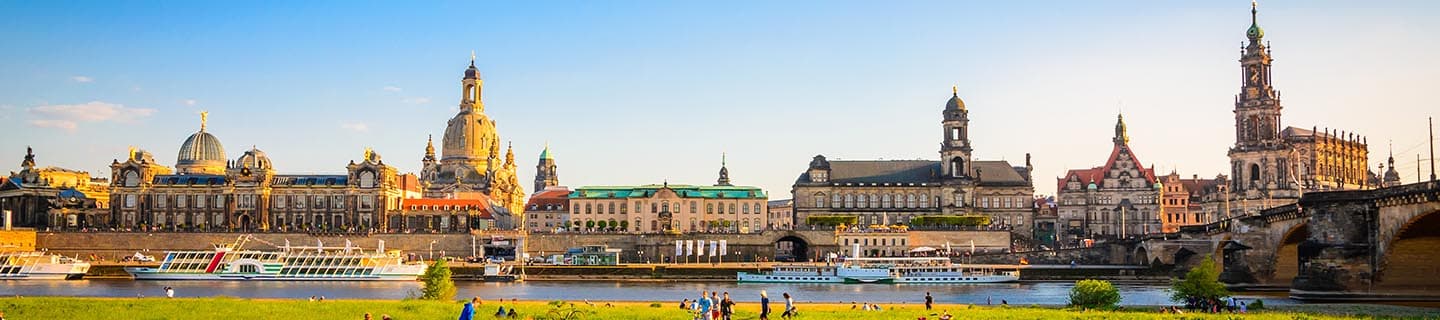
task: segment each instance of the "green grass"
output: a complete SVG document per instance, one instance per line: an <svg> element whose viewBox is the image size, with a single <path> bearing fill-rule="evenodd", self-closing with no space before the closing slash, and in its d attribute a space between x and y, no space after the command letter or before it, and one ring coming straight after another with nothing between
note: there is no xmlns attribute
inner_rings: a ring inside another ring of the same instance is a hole
<svg viewBox="0 0 1440 320"><path fill-rule="evenodd" d="M7 319L314 319L362 319L364 313L371 313L376 320L385 313L397 320L420 319L456 319L463 305L459 302L376 300L331 300L320 302L301 300L215 298L176 299L154 298L90 298L58 297L18 298L0 298L0 309ZM1211 315L1187 313L1182 316L1161 314L1150 311L1124 311L1116 312L1080 311L1050 308L1011 308L958 305L940 305L928 312L918 305L887 305L885 311L851 311L849 304L800 304L801 315L794 319L917 319L921 317L936 319L932 313L947 310L958 319L1181 319L1333 319L1344 319L1338 316L1284 312L1269 312L1244 315ZM659 302L660 307L653 307L651 302L612 302L613 307L606 307L603 301L593 306L577 302L575 308L590 313L576 319L592 319L596 320L689 319L688 313L677 308L679 302ZM500 302L487 300L478 310L476 319L495 319L492 315L499 306L517 307L521 319L550 319L546 314L552 308L542 301ZM741 303L734 319L757 319L759 306L755 303ZM770 318L780 320L777 313ZM778 309L782 305L771 305Z"/></svg>

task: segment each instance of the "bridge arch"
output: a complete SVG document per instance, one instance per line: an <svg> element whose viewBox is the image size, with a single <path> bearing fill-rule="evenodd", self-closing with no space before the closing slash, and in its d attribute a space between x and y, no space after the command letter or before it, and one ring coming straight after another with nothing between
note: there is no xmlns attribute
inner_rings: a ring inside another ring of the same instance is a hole
<svg viewBox="0 0 1440 320"><path fill-rule="evenodd" d="M1147 266L1160 262L1156 261L1152 262L1149 251L1144 245L1138 245L1128 260L1128 264L1137 265L1142 265Z"/></svg>
<svg viewBox="0 0 1440 320"><path fill-rule="evenodd" d="M1408 208L1415 214L1403 223L1394 226L1394 231L1381 230L1380 235L1391 234L1391 236L1380 238L1382 251L1376 252L1379 265L1376 280L1377 287L1390 292L1434 292L1440 289L1440 277L1434 277L1440 270L1440 257L1434 253L1440 250L1440 208L1436 208L1432 205L1424 208ZM1381 229L1388 227L1382 224Z"/></svg>
<svg viewBox="0 0 1440 320"><path fill-rule="evenodd" d="M812 255L810 247L813 244L802 235L797 233L789 232L778 236L773 243L775 255L773 261L783 261L802 262L809 261Z"/></svg>
<svg viewBox="0 0 1440 320"><path fill-rule="evenodd" d="M1272 269L1267 283L1272 285L1289 287L1299 272L1299 260L1298 251L1299 245L1310 237L1309 223L1302 222L1286 230L1275 240L1273 254L1270 265Z"/></svg>

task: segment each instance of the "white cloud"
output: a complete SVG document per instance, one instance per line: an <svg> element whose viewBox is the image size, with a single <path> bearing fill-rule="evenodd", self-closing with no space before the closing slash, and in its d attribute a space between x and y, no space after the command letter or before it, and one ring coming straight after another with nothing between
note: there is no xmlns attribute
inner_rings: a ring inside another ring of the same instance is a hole
<svg viewBox="0 0 1440 320"><path fill-rule="evenodd" d="M55 128L62 129L73 132L77 127L77 123L69 120L50 120L41 119L37 120L30 120L29 123L33 126L43 128Z"/></svg>
<svg viewBox="0 0 1440 320"><path fill-rule="evenodd" d="M382 88L383 91L390 92L399 92L403 91L403 89L395 86L386 86Z"/></svg>
<svg viewBox="0 0 1440 320"><path fill-rule="evenodd" d="M130 108L120 104L116 104L99 101L93 101L82 104L56 105L45 105L29 108L29 112L39 118L28 122L33 126L45 128L59 128L73 131L81 122L111 122L130 123L140 118L147 117L155 113L157 109L145 108Z"/></svg>
<svg viewBox="0 0 1440 320"><path fill-rule="evenodd" d="M357 132L366 132L369 130L368 125L362 122L348 122L341 124L341 128Z"/></svg>
<svg viewBox="0 0 1440 320"><path fill-rule="evenodd" d="M412 98L407 98L402 100L403 103L415 105L424 104L428 103L432 100L427 97L414 97Z"/></svg>
<svg viewBox="0 0 1440 320"><path fill-rule="evenodd" d="M71 79L72 81L80 83L90 83L94 81L95 80L91 77L85 76L72 76Z"/></svg>
<svg viewBox="0 0 1440 320"><path fill-rule="evenodd" d="M182 103L187 106L195 106L197 103L198 102L194 99L185 99L187 100L183 100Z"/></svg>

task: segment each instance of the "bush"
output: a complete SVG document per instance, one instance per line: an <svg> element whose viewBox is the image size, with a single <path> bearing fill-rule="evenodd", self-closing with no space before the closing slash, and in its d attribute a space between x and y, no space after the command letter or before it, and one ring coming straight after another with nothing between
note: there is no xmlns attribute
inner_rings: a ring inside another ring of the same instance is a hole
<svg viewBox="0 0 1440 320"><path fill-rule="evenodd" d="M661 304L657 302L658 303L652 303L648 306L650 307L653 308L661 308L662 306Z"/></svg>
<svg viewBox="0 0 1440 320"><path fill-rule="evenodd" d="M810 225L838 226L842 224L853 225L858 221L858 216L808 216L806 219L806 223Z"/></svg>
<svg viewBox="0 0 1440 320"><path fill-rule="evenodd" d="M1263 300L1257 299L1256 300L1248 304L1247 307L1248 310L1261 310L1265 309L1265 307L1263 303Z"/></svg>
<svg viewBox="0 0 1440 320"><path fill-rule="evenodd" d="M1113 309L1120 302L1121 298L1118 291L1110 282L1102 280L1082 280L1077 282L1071 290L1069 297L1069 305L1079 307L1090 309Z"/></svg>
<svg viewBox="0 0 1440 320"><path fill-rule="evenodd" d="M445 260L441 259L432 264L421 277L423 285L421 299L429 300L450 301L454 300L457 290L451 277L452 273Z"/></svg>
<svg viewBox="0 0 1440 320"><path fill-rule="evenodd" d="M1231 295L1222 283L1218 281L1219 272L1217 264L1208 254L1198 265L1187 272L1184 279L1172 282L1171 290L1171 297L1172 301L1188 303L1192 301L1200 301L1214 299L1221 299Z"/></svg>
<svg viewBox="0 0 1440 320"><path fill-rule="evenodd" d="M979 215L954 215L950 216L922 216L911 218L911 224L919 226L976 226L987 225L991 223L989 216Z"/></svg>

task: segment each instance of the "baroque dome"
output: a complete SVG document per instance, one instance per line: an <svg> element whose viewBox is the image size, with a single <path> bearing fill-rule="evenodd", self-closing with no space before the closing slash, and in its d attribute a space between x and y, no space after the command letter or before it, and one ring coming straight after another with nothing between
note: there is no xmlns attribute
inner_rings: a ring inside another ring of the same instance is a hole
<svg viewBox="0 0 1440 320"><path fill-rule="evenodd" d="M239 168L264 169L273 169L271 161L265 153L257 148L253 147L251 148L253 149L245 151L234 163L234 167Z"/></svg>
<svg viewBox="0 0 1440 320"><path fill-rule="evenodd" d="M965 105L963 101L958 97L958 87L952 87L952 96L946 103L945 110L965 110Z"/></svg>
<svg viewBox="0 0 1440 320"><path fill-rule="evenodd" d="M207 113L202 112L202 118L201 127L199 131L189 136L181 146L178 153L176 167L180 173L222 174L226 159L221 142L213 135L205 131L205 125Z"/></svg>

